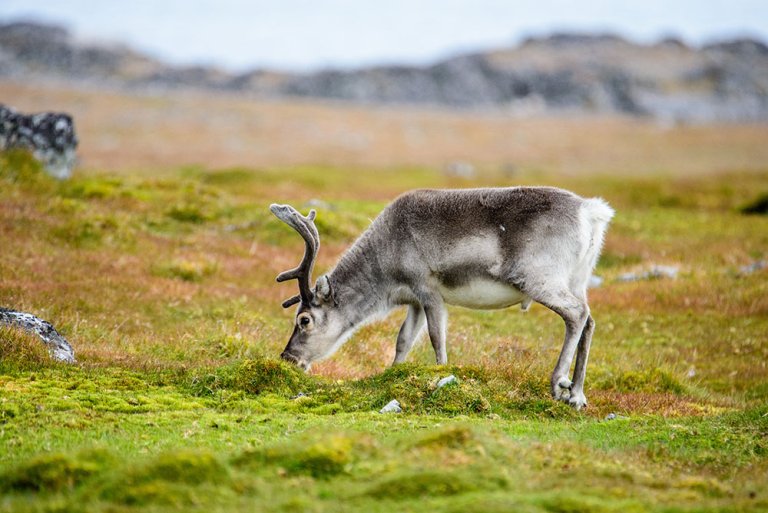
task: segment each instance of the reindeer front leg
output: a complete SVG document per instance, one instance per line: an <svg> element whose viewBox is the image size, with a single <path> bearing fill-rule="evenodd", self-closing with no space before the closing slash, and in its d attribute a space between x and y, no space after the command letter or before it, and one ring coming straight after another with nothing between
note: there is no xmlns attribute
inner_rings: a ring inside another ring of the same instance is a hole
<svg viewBox="0 0 768 513"><path fill-rule="evenodd" d="M424 325L425 319L424 309L420 305L417 304L413 305L408 305L408 312L405 320L402 325L397 338L396 354L393 365L404 362L413 345Z"/></svg>
<svg viewBox="0 0 768 513"><path fill-rule="evenodd" d="M442 299L438 296L424 302L423 306L426 317L429 336L436 356L436 364L443 365L447 364L446 338L447 312Z"/></svg>

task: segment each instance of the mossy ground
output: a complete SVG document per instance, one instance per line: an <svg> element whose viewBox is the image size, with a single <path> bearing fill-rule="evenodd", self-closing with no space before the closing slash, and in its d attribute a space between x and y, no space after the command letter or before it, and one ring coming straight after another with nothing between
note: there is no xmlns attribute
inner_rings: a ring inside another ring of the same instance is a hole
<svg viewBox="0 0 768 513"><path fill-rule="evenodd" d="M274 283L274 275L299 261L303 243L267 211L269 202L289 202L303 209L314 198L323 245L317 271L325 271L384 205L399 192L417 186L505 185L513 180L486 172L469 182L426 169L378 170L305 167L269 170L184 168L151 178L84 170L64 184L47 179L20 154L0 155L0 305L33 312L54 323L76 348L79 364L70 366L50 362L33 337L0 328L0 511L167 511L181 508L198 511L759 511L768 509L768 281L765 269L744 277L739 267L768 256L768 217L741 214L741 207L768 189L766 174L731 171L699 178L519 175L513 183L547 183L606 198L617 210L598 272L607 281L589 296L597 326L587 381L588 410L577 413L549 398L547 381L561 344L562 322L540 305L527 314L451 309L449 344L450 366L433 367L430 344L418 345L407 364L388 369L401 312L361 330L335 357L317 365L310 376L276 359L289 334L293 318L278 305L294 289ZM618 283L615 277L656 264L680 265L678 279ZM385 416L377 411L395 397L405 413ZM437 389L437 381L451 373L459 382Z"/></svg>

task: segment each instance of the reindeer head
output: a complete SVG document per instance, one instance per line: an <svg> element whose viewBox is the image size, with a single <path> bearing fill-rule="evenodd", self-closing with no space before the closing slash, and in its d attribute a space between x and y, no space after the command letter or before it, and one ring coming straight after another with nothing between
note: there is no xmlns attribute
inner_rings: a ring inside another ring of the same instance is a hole
<svg viewBox="0 0 768 513"><path fill-rule="evenodd" d="M314 289L310 287L312 270L320 244L318 231L314 223L316 213L313 209L305 218L291 206L272 204L270 209L274 215L293 228L302 236L305 242L305 252L302 260L296 268L283 272L277 276L277 282L293 279L298 279L299 294L288 299L281 304L285 309L299 302L293 332L285 349L281 354L281 358L296 364L308 371L312 362L330 355L339 346L345 332L349 327L344 321L340 312L336 306L329 278L324 275L318 279Z"/></svg>

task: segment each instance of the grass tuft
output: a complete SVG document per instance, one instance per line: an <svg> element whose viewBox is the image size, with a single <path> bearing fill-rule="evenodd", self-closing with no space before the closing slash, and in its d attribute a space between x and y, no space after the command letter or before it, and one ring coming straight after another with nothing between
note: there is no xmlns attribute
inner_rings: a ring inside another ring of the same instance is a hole
<svg viewBox="0 0 768 513"><path fill-rule="evenodd" d="M235 458L234 462L237 466L255 469L261 468L266 465L276 467L281 474L294 475L309 475L315 478L328 478L346 471L355 458L354 450L356 445L361 444L358 436L335 434L301 440L289 445L273 447L265 449L247 451Z"/></svg>
<svg viewBox="0 0 768 513"><path fill-rule="evenodd" d="M252 394L273 393L283 395L294 395L311 388L312 381L302 370L291 364L280 360L259 358L242 362L237 368L233 377L233 384L236 388Z"/></svg>
<svg viewBox="0 0 768 513"><path fill-rule="evenodd" d="M680 382L677 378L667 371L657 368L655 368L639 371L627 371L615 373L611 372L596 380L595 387L603 389L613 389L625 392L664 393L670 393L680 395L687 393L687 387Z"/></svg>
<svg viewBox="0 0 768 513"><path fill-rule="evenodd" d="M29 187L33 187L38 190L45 191L50 190L55 180L46 174L43 166L29 151L21 149L8 150L0 151L0 180Z"/></svg>
<svg viewBox="0 0 768 513"><path fill-rule="evenodd" d="M35 368L47 366L52 362L47 348L40 338L35 335L14 327L0 326L0 360L6 364L13 364L22 368Z"/></svg>
<svg viewBox="0 0 768 513"><path fill-rule="evenodd" d="M206 259L196 260L192 260L181 258L177 258L167 263L154 265L152 270L155 275L168 278L177 279L188 282L200 282L205 278L215 274L218 268L216 262Z"/></svg>
<svg viewBox="0 0 768 513"><path fill-rule="evenodd" d="M452 471L433 469L409 473L385 479L371 487L365 494L378 499L399 500L428 497L453 496L472 492L493 490L504 488L508 485L507 479L501 475L492 471L483 471L479 469L464 469L460 471Z"/></svg>
<svg viewBox="0 0 768 513"><path fill-rule="evenodd" d="M114 461L109 453L102 450L93 450L74 455L61 453L41 454L20 465L0 478L0 490L11 491L59 491L65 489L71 489L93 475L106 469Z"/></svg>

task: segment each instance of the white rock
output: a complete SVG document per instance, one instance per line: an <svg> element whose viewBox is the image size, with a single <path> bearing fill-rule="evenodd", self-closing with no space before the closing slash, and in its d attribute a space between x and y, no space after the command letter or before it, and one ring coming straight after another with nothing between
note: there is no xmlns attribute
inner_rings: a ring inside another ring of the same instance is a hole
<svg viewBox="0 0 768 513"><path fill-rule="evenodd" d="M437 384L437 389L438 389L448 384L455 383L459 382L458 381L457 379L454 375L450 375L446 377L439 380Z"/></svg>
<svg viewBox="0 0 768 513"><path fill-rule="evenodd" d="M394 399L388 403L381 409L379 413L401 413L402 409L399 402L395 399Z"/></svg>
<svg viewBox="0 0 768 513"><path fill-rule="evenodd" d="M675 266L655 265L651 268L651 270L645 275L649 278L666 278L675 279L677 276L680 267Z"/></svg>

